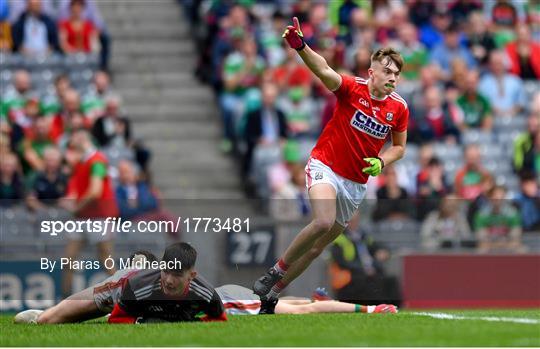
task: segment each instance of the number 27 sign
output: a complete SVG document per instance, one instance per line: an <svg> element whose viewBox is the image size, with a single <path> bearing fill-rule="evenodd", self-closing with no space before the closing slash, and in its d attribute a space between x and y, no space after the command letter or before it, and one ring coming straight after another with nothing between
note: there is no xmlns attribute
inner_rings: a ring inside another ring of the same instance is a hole
<svg viewBox="0 0 540 349"><path fill-rule="evenodd" d="M227 261L229 265L236 266L270 266L274 261L274 254L275 234L273 229L255 229L249 232L229 232L227 235Z"/></svg>

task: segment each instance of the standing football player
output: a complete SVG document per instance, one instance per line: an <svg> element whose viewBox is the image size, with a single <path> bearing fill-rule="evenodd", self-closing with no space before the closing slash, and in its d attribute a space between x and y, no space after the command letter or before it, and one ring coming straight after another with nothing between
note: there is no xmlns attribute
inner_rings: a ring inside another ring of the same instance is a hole
<svg viewBox="0 0 540 349"><path fill-rule="evenodd" d="M369 177L379 175L384 167L402 158L405 150L409 112L406 101L394 91L398 82L403 63L402 55L390 48L382 48L373 53L369 70L369 79L365 80L361 78L338 74L328 64L325 59L314 51L305 43L298 19L293 17L294 26L288 26L283 35L291 48L295 49L308 67L337 98L337 103L332 118L325 128L312 152L306 167L307 183L314 218L296 237L275 265L253 285L253 291L272 306L280 293L287 285L300 275L323 250L330 243L343 232L353 214L358 207L366 192L366 183ZM392 143L385 151L380 152L390 134Z"/></svg>

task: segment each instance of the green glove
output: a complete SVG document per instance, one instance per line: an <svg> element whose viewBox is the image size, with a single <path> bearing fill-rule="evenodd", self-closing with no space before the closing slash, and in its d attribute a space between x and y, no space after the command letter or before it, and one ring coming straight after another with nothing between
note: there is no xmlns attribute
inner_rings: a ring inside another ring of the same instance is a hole
<svg viewBox="0 0 540 349"><path fill-rule="evenodd" d="M371 176L375 176L379 175L384 167L384 163L382 159L380 157L377 157L373 158L364 158L363 160L369 163L371 165L362 169L362 172L367 174Z"/></svg>

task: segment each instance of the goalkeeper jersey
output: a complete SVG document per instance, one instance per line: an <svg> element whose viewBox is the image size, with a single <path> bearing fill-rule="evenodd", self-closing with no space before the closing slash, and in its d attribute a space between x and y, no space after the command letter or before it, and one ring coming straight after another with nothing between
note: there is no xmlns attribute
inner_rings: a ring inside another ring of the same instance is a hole
<svg viewBox="0 0 540 349"><path fill-rule="evenodd" d="M165 295L162 291L161 284L161 274L160 270L154 269L147 269L130 275L125 282L118 304L121 309L133 317L152 318L162 319L168 321L195 321L208 319L217 319L224 316L224 308L221 300L213 287L205 280L199 276L195 277L186 288L183 295L178 297L173 297Z"/></svg>

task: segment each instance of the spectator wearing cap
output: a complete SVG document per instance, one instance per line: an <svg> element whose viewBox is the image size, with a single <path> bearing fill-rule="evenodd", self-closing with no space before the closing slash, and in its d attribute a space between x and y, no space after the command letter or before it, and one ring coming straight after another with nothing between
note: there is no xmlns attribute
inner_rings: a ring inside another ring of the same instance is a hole
<svg viewBox="0 0 540 349"><path fill-rule="evenodd" d="M71 0L70 5L70 13L68 18L59 22L59 33L60 45L65 54L80 53L90 53L96 50L98 32L91 21L83 18L83 13L85 2L84 0Z"/></svg>
<svg viewBox="0 0 540 349"><path fill-rule="evenodd" d="M28 0L27 9L21 15L12 27L13 43L13 51L22 53L29 56L41 56L46 55L54 51L61 51L58 40L58 34L56 26L53 20L41 10L41 0Z"/></svg>
<svg viewBox="0 0 540 349"><path fill-rule="evenodd" d="M530 29L527 24L517 24L516 31L517 36L515 41L508 43L505 48L507 54L510 60L510 72L525 80L540 80L540 44L532 40Z"/></svg>
<svg viewBox="0 0 540 349"><path fill-rule="evenodd" d="M478 91L479 74L476 70L471 70L466 75L464 87L464 93L460 95L457 101L458 106L460 107L463 113L463 125L467 128L480 128L484 130L490 131L492 127L493 121L491 110L491 106L488 100L482 95Z"/></svg>
<svg viewBox="0 0 540 349"><path fill-rule="evenodd" d="M489 202L475 215L475 227L478 243L478 252L482 253L497 252L525 252L526 250L521 241L522 233L522 225L519 213L509 200L506 199L506 189L501 186L494 186L488 194Z"/></svg>
<svg viewBox="0 0 540 349"><path fill-rule="evenodd" d="M524 231L536 231L540 230L540 191L538 182L533 173L526 173L521 176L520 181L520 191L517 195L514 201L519 210Z"/></svg>
<svg viewBox="0 0 540 349"><path fill-rule="evenodd" d="M459 198L469 200L474 200L482 191L482 184L486 179L486 178L491 176L487 170L481 165L482 161L479 147L475 144L470 144L465 147L464 154L464 164L462 168L457 171L454 182L455 191Z"/></svg>
<svg viewBox="0 0 540 349"><path fill-rule="evenodd" d="M469 69L471 68L475 68L477 64L470 51L460 44L460 34L459 29L455 23L453 23L445 30L443 41L434 46L431 52L430 60L440 68L442 73L442 77L446 80L450 79L451 62L455 59L460 59L464 61Z"/></svg>
<svg viewBox="0 0 540 349"><path fill-rule="evenodd" d="M515 172L519 174L528 173L532 173L538 175L540 174L540 116L531 114L527 121L527 130L521 134L515 139L514 144L513 165Z"/></svg>
<svg viewBox="0 0 540 349"><path fill-rule="evenodd" d="M526 104L523 82L518 76L508 73L505 64L505 53L501 51L493 51L490 56L489 65L489 72L483 75L480 81L478 88L479 93L486 97L492 106L493 113L495 118L500 117L513 117L522 112Z"/></svg>

